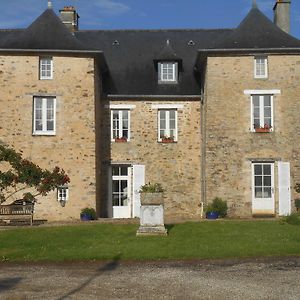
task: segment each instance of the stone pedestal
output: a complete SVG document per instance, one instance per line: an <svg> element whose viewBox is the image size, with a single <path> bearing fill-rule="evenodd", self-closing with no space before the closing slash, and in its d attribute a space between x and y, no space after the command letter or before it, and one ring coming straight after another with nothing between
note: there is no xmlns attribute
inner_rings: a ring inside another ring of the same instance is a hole
<svg viewBox="0 0 300 300"><path fill-rule="evenodd" d="M142 193L141 196L140 224L140 226L137 232L137 236L146 235L167 235L167 231L164 225L164 214L163 197L163 193Z"/></svg>

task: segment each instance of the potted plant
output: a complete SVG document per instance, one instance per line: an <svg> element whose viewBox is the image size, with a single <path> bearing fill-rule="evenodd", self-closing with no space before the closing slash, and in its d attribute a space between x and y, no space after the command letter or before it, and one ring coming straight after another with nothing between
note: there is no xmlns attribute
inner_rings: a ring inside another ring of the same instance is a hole
<svg viewBox="0 0 300 300"><path fill-rule="evenodd" d="M116 137L115 140L115 142L121 143L124 142L122 143L127 142L127 137Z"/></svg>
<svg viewBox="0 0 300 300"><path fill-rule="evenodd" d="M94 208L87 208L89 207L82 209L81 212L80 217L81 221L86 221L95 220L96 218L96 212Z"/></svg>
<svg viewBox="0 0 300 300"><path fill-rule="evenodd" d="M161 142L164 143L174 143L174 137L172 136L173 137L164 136L161 138Z"/></svg>
<svg viewBox="0 0 300 300"><path fill-rule="evenodd" d="M264 124L264 126L262 127L255 125L254 124L255 132L263 133L266 133L271 131L272 126L268 124Z"/></svg>
<svg viewBox="0 0 300 300"><path fill-rule="evenodd" d="M212 203L207 206L206 211L206 218L209 219L216 219L220 217L222 218L226 217L228 208L227 203L227 202L218 197L216 197L212 202Z"/></svg>
<svg viewBox="0 0 300 300"><path fill-rule="evenodd" d="M141 195L141 205L153 205L157 204L158 205L163 204L163 194L164 190L161 184L159 183L155 183L153 184L149 182L141 187L140 191L139 191Z"/></svg>

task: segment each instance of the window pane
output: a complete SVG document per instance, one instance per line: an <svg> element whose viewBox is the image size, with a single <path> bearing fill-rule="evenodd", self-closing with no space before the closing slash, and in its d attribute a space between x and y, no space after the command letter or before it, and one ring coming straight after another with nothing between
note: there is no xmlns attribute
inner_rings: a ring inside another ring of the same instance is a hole
<svg viewBox="0 0 300 300"><path fill-rule="evenodd" d="M260 187L262 186L262 176L255 176L255 186Z"/></svg>
<svg viewBox="0 0 300 300"><path fill-rule="evenodd" d="M271 96L269 95L265 95L264 98L264 106L271 106Z"/></svg>
<svg viewBox="0 0 300 300"><path fill-rule="evenodd" d="M264 117L266 118L270 118L271 116L271 107L265 107L264 110Z"/></svg>
<svg viewBox="0 0 300 300"><path fill-rule="evenodd" d="M122 167L120 168L121 170L121 175L123 176L127 176L128 174L128 167Z"/></svg>
<svg viewBox="0 0 300 300"><path fill-rule="evenodd" d="M113 193L119 193L120 192L119 187L119 181L117 180L113 180L112 185L112 189Z"/></svg>
<svg viewBox="0 0 300 300"><path fill-rule="evenodd" d="M254 118L259 118L260 116L260 112L259 108L256 108L255 106L254 111Z"/></svg>
<svg viewBox="0 0 300 300"><path fill-rule="evenodd" d="M166 111L165 110L161 110L159 111L160 115L160 118L161 120L166 118Z"/></svg>
<svg viewBox="0 0 300 300"><path fill-rule="evenodd" d="M264 175L271 175L271 165L263 165L263 171Z"/></svg>
<svg viewBox="0 0 300 300"><path fill-rule="evenodd" d="M119 201L119 194L113 194L112 198L114 199L112 199L113 205L114 206L120 206Z"/></svg>
<svg viewBox="0 0 300 300"><path fill-rule="evenodd" d="M254 95L253 98L253 106L255 107L259 107L259 96L258 95Z"/></svg>
<svg viewBox="0 0 300 300"><path fill-rule="evenodd" d="M118 176L119 174L119 167L112 167L112 175L114 176Z"/></svg>
<svg viewBox="0 0 300 300"><path fill-rule="evenodd" d="M262 166L260 165L255 165L254 167L255 175L261 175L262 173Z"/></svg>
<svg viewBox="0 0 300 300"><path fill-rule="evenodd" d="M262 198L262 188L260 187L261 188L256 187L255 190L255 198Z"/></svg>
<svg viewBox="0 0 300 300"><path fill-rule="evenodd" d="M271 189L269 186L268 188L264 188L263 193L263 198L271 198Z"/></svg>
<svg viewBox="0 0 300 300"><path fill-rule="evenodd" d="M263 179L264 183L265 188L266 187L270 187L271 185L271 176L264 176L264 181Z"/></svg>
<svg viewBox="0 0 300 300"><path fill-rule="evenodd" d="M53 131L54 129L54 121L47 121L47 130L49 131Z"/></svg>

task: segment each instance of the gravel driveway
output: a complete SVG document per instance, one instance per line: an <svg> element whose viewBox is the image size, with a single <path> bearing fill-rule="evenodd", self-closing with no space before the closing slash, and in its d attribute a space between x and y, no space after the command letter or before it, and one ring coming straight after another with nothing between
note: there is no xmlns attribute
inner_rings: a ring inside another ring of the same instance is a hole
<svg viewBox="0 0 300 300"><path fill-rule="evenodd" d="M48 263L30 264L18 264L4 263L0 264L0 299L146 299L286 299L300 299L300 257L293 258L248 260L244 261L232 260L221 261L155 262L122 262L116 261L104 263L100 262L87 262L52 264Z"/></svg>

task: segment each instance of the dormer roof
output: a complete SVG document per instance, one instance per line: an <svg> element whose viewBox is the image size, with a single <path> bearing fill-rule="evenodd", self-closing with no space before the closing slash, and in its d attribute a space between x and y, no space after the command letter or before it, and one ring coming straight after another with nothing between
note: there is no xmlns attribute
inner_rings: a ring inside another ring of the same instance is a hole
<svg viewBox="0 0 300 300"><path fill-rule="evenodd" d="M76 37L72 34L53 11L51 8L47 8L28 28L17 33L13 31L10 35L6 35L1 41L0 46L3 49L34 50L84 50L85 48L82 43L78 41Z"/></svg>
<svg viewBox="0 0 300 300"><path fill-rule="evenodd" d="M178 57L175 51L170 44L170 40L168 38L165 45L158 55L157 54L154 60L157 61L178 61L182 59Z"/></svg>

